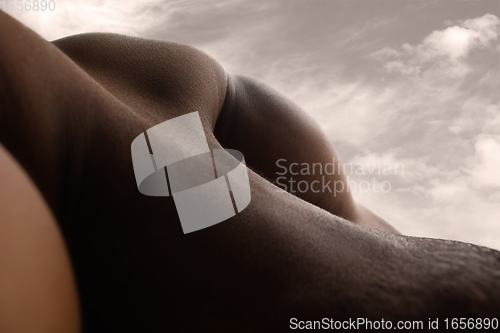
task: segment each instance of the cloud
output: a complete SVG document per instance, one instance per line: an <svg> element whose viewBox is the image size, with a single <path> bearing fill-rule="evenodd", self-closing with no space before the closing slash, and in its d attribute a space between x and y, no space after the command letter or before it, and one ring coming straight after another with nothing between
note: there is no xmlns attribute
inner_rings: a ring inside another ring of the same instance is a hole
<svg viewBox="0 0 500 333"><path fill-rule="evenodd" d="M391 179L392 189L389 193L377 193L370 191L365 193L359 192L355 193L355 197L366 206L389 221L404 234L427 237L453 239L482 245L500 249L500 240L497 236L500 232L500 191L492 192L482 191L472 185L473 177L455 172L456 177L451 177L452 172L447 175L434 170L427 174L429 178L425 181L414 182L407 187L395 186ZM411 169L405 166L405 175Z"/></svg>
<svg viewBox="0 0 500 333"><path fill-rule="evenodd" d="M365 193L356 192L355 197L368 207L387 219L405 234L430 237L457 239L500 249L500 240L496 237L500 232L500 135L486 134L478 134L473 140L473 154L464 154L464 164L448 165L434 158L430 164L428 156L414 157L404 157L405 153L403 149L395 149L382 153L366 152L356 156L350 161L354 163L363 163L367 165L380 164L404 164L404 174L400 173L392 176L376 176L379 182L384 179L391 182L391 192L382 194L372 191Z"/></svg>
<svg viewBox="0 0 500 333"><path fill-rule="evenodd" d="M436 30L426 37L420 44L413 46L407 43L403 44L399 49L395 49L387 47L372 53L372 57L381 61L385 62L384 68L390 72L400 73L404 75L417 75L421 74L444 75L452 77L462 77L470 72L470 68L467 64L466 58L474 49L483 48L489 48L498 41L500 25L500 19L496 16L489 13L484 16L464 21L457 25L451 26L443 30Z"/></svg>
<svg viewBox="0 0 500 333"><path fill-rule="evenodd" d="M500 133L500 103L494 104L491 98L479 95L475 95L465 100L462 104L461 108L457 110L455 116L451 119L448 128L449 131L457 135L466 135L470 133L474 134L481 133L489 133L491 134Z"/></svg>
<svg viewBox="0 0 500 333"><path fill-rule="evenodd" d="M449 172L443 166L430 163L427 157L423 156L419 159L398 156L398 150L400 153L401 149L394 149L381 154L370 152L357 155L352 158L349 162L356 163L360 163L366 165L381 164L382 166L385 164L391 165L395 170L396 168L401 171L393 174L399 178L402 186L417 184L422 184L436 177L444 177Z"/></svg>
<svg viewBox="0 0 500 333"><path fill-rule="evenodd" d="M500 135L494 136L481 134L478 137L475 144L475 155L473 159L474 163L473 167L468 171L472 179L472 185L476 187L492 187L500 189Z"/></svg>
<svg viewBox="0 0 500 333"><path fill-rule="evenodd" d="M434 179L431 183L431 187L427 189L426 193L432 200L436 204L440 205L447 204L447 205L452 204L462 203L466 198L465 194L469 192L468 187L461 182L453 181L455 182L442 181L438 179Z"/></svg>
<svg viewBox="0 0 500 333"><path fill-rule="evenodd" d="M56 11L39 13L24 11L12 12L15 17L46 39L51 40L74 34L85 32L102 32L106 31L137 36L150 27L168 18L169 14L168 8L172 6L167 2L160 0L128 1L118 0L68 0L64 1L58 0L56 4Z"/></svg>
<svg viewBox="0 0 500 333"><path fill-rule="evenodd" d="M79 33L88 32L110 32L145 37L152 31L161 30L168 36L170 29L174 29L178 23L176 17L189 13L193 18L201 12L206 12L222 10L225 6L237 4L242 0L229 1L199 0L178 0L174 1L154 0L58 0L54 11L37 12L31 11L15 11L10 13L15 17L47 40L52 40Z"/></svg>
<svg viewBox="0 0 500 333"><path fill-rule="evenodd" d="M355 146L361 146L387 131L393 114L398 106L391 104L395 99L396 90L390 88L386 89L378 89L361 80L348 83L331 81L323 86L318 86L318 82L313 82L309 85L301 85L300 89L288 89L289 93L316 119L324 131L329 134L331 140L348 142Z"/></svg>

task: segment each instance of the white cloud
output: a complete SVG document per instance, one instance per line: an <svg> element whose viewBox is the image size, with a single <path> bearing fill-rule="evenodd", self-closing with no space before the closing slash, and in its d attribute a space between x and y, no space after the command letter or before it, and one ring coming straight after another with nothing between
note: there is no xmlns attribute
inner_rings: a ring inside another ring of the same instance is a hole
<svg viewBox="0 0 500 333"><path fill-rule="evenodd" d="M172 27L173 19L177 13L190 13L194 16L200 11L218 10L227 5L228 1L194 0L178 0L174 1L154 0L56 0L56 10L40 12L28 11L14 11L9 13L47 40L52 40L79 33L88 32L111 32L143 37L149 30L162 29L168 34L168 29Z"/></svg>
<svg viewBox="0 0 500 333"><path fill-rule="evenodd" d="M469 73L470 69L466 61L466 57L470 54L472 50L479 48L487 48L497 42L500 28L500 20L497 16L490 14L485 15L474 19L470 19L460 23L460 25L451 26L443 30L436 30L429 35L419 44L415 46L406 43L401 46L399 50L387 47L371 54L374 58L385 62L384 67L390 72L398 72L405 75L417 75L422 73L426 73L432 75L445 75L453 77L460 77Z"/></svg>
<svg viewBox="0 0 500 333"><path fill-rule="evenodd" d="M385 64L384 67L387 71L392 72L398 72L405 75L416 75L420 74L421 70L419 66L407 64L405 64L401 61L397 60L398 61L390 61Z"/></svg>
<svg viewBox="0 0 500 333"><path fill-rule="evenodd" d="M498 105L491 105L487 108L485 116L485 119L484 132L489 133L496 133L500 134L500 104L496 104Z"/></svg>
<svg viewBox="0 0 500 333"><path fill-rule="evenodd" d="M350 83L340 82L323 89L308 83L309 89L304 89L304 103L328 132L329 136L340 142L347 141L364 151L346 162L370 164L377 163L404 164L404 176L385 177L393 184L390 194L355 192L355 198L385 218L406 234L463 240L500 249L500 205L500 160L500 105L498 69L499 63L496 51L500 21L495 15L487 15L458 23L445 29L432 32L417 45L403 44L400 49L383 48L371 55L384 62L385 71L405 75L389 77L379 84L358 79ZM471 54L479 51L491 61L484 65ZM390 143L382 149L384 141ZM330 121L326 115L332 115Z"/></svg>
<svg viewBox="0 0 500 333"><path fill-rule="evenodd" d="M455 180L453 182L443 181L439 179L433 179L430 184L432 185L427 189L425 194L429 196L435 204L459 204L466 200L466 195L469 191L468 187L462 182Z"/></svg>
<svg viewBox="0 0 500 333"><path fill-rule="evenodd" d="M494 202L495 202L495 201L500 203L500 191L496 192L492 194L488 197L488 199Z"/></svg>
<svg viewBox="0 0 500 333"><path fill-rule="evenodd" d="M56 2L56 10L40 13L36 12L20 11L12 12L15 17L46 39L51 40L74 34L85 32L112 32L138 36L143 31L153 25L167 18L163 15L168 15L164 1L160 0L129 1L117 0L82 0L62 1L60 0ZM160 11L152 9L160 7L165 7Z"/></svg>
<svg viewBox="0 0 500 333"><path fill-rule="evenodd" d="M500 188L500 136L479 135L475 144L475 148L476 152L474 158L474 166L468 171L472 178L472 185L476 187L493 187Z"/></svg>
<svg viewBox="0 0 500 333"><path fill-rule="evenodd" d="M500 249L500 241L497 236L500 232L500 136L480 135L476 138L474 155L470 156L468 166L458 165L449 169L442 165L431 165L425 161L425 156L421 159L399 157L403 150L392 150L381 154L365 153L354 157L352 163L363 163L369 165L375 163L404 164L404 176L386 178L392 183L392 192L383 194L372 191L366 193L356 192L354 197L395 225L402 232L410 235L453 239L480 244Z"/></svg>
<svg viewBox="0 0 500 333"><path fill-rule="evenodd" d="M366 206L389 221L404 234L417 236L453 239L491 247L500 250L500 208L499 204L500 191L489 195L485 195L469 187L466 178L457 177L455 182L440 180L436 178L425 185L417 185L411 188L411 191L399 191L395 189L388 193L376 193L372 191L364 193L357 192L355 197Z"/></svg>
<svg viewBox="0 0 500 333"><path fill-rule="evenodd" d="M487 14L483 16L473 19L469 19L463 22L463 27L470 29L478 34L474 37L484 46L488 46L492 40L497 40L500 30L499 22L500 23L499 18L491 14Z"/></svg>
<svg viewBox="0 0 500 333"><path fill-rule="evenodd" d="M448 130L456 135L462 135L470 133L479 133L500 134L500 104L496 104L490 103L490 98L479 95L476 95L469 98L463 102L460 108L456 110L456 113L449 123ZM494 80L494 78L490 78L490 80Z"/></svg>
<svg viewBox="0 0 500 333"><path fill-rule="evenodd" d="M425 39L420 47L420 54L425 62L426 61L441 56L446 56L455 61L460 57L464 57L476 43L475 42L480 35L478 31L456 26L453 26L441 31L435 31Z"/></svg>
<svg viewBox="0 0 500 333"><path fill-rule="evenodd" d="M442 176L446 173L443 167L431 164L427 162L427 158L423 155L421 159L409 158L404 158L398 157L398 150L392 150L382 154L372 153L374 152L361 154L354 156L349 162L354 163L358 163L366 165L381 165L382 171L385 164L390 165L399 172L393 172L394 175L399 177L402 183L411 184L420 184L431 179L438 176Z"/></svg>
<svg viewBox="0 0 500 333"><path fill-rule="evenodd" d="M375 137L385 132L395 110L396 105L391 105L396 98L394 89L378 89L362 81L343 83L334 81L319 88L316 83L311 83L309 90L303 86L298 90L289 89L289 94L316 119L324 131L330 134L331 139L347 142L357 146L361 146Z"/></svg>

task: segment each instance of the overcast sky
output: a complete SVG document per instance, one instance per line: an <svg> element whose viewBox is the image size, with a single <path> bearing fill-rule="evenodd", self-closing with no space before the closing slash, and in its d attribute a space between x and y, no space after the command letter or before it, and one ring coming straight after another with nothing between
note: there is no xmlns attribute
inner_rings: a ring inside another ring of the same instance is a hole
<svg viewBox="0 0 500 333"><path fill-rule="evenodd" d="M500 1L270 1L194 1L56 0L55 12L15 12L11 14L49 40L81 32L104 31L181 42L197 47L217 59L229 72L254 76L275 87L304 108L323 128L345 162L369 165L404 163L404 175L351 175L352 180L390 181L392 188L388 193L358 192L356 198L389 221L405 234L462 240L500 249Z"/></svg>

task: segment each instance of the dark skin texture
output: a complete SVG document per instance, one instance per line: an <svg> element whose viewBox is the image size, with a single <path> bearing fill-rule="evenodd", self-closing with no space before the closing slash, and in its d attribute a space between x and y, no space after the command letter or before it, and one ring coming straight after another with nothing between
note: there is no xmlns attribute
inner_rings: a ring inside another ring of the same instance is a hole
<svg viewBox="0 0 500 333"><path fill-rule="evenodd" d="M222 67L202 52L184 45L108 34L83 34L49 43L0 11L0 30L9 32L0 36L0 140L29 173L49 205L64 235L77 281L85 332L195 332L287 332L290 318L309 319L363 317L379 320L408 320L453 317L496 317L500 311L500 252L464 243L402 236L386 222L355 203L349 194L335 197L306 193L300 198L287 193L276 193L277 187L267 180L275 177L275 160L281 158L301 162L330 162L337 156L315 124L294 105L272 90L250 78L226 75ZM131 161L130 145L135 137L156 124L192 111L199 112L210 148L233 148L242 151L249 166L252 201L244 211L223 223L187 235L183 234L172 198L142 196L137 189Z"/></svg>

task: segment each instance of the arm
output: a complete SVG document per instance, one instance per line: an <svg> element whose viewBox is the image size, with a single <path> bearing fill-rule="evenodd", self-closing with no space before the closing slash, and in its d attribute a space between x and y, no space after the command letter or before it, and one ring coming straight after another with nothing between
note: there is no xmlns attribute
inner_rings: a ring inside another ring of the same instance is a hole
<svg viewBox="0 0 500 333"><path fill-rule="evenodd" d="M60 203L63 199L63 174L67 155L60 153L70 148L75 139L76 127L85 126L85 123L79 122L73 108L73 98L79 87L84 86L85 77L82 72L61 52L4 12L0 10L0 30L4 32L0 36L0 141L14 156L29 173L44 195L55 215L60 217ZM73 136L69 137L70 132Z"/></svg>

